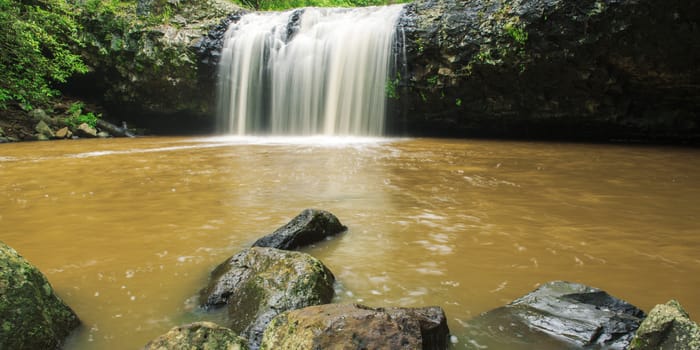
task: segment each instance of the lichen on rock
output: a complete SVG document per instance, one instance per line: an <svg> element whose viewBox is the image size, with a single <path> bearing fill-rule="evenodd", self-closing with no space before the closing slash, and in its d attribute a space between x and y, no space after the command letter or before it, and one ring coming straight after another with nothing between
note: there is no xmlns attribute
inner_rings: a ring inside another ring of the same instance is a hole
<svg viewBox="0 0 700 350"><path fill-rule="evenodd" d="M224 324L248 339L251 349L256 349L260 342L264 330L270 320L282 312L330 302L334 294L333 284L335 279L330 270L319 260L305 253L266 248L252 247L234 255L214 269L211 275L209 285L200 292L200 305L206 309L226 306L228 311L228 323Z"/></svg>
<svg viewBox="0 0 700 350"><path fill-rule="evenodd" d="M327 304L286 312L274 318L264 333L261 348L265 350L282 349L410 349L439 350L446 349L448 345L449 332L444 311L438 307L414 308L373 308L361 305L347 304Z"/></svg>
<svg viewBox="0 0 700 350"><path fill-rule="evenodd" d="M700 328L697 323L693 322L688 314L676 300L671 300L665 304L656 305L649 313L638 329L634 338L628 350L676 349L693 350L700 350Z"/></svg>
<svg viewBox="0 0 700 350"><path fill-rule="evenodd" d="M60 349L67 335L80 325L80 321L75 313L55 294L51 285L42 273L13 249L0 241L0 349L11 349L15 350L28 349Z"/></svg>
<svg viewBox="0 0 700 350"><path fill-rule="evenodd" d="M245 339L239 337L236 333L229 329L210 322L195 322L195 323L174 327L166 333L151 341L144 348L144 350L189 350L193 349L210 350L248 350Z"/></svg>

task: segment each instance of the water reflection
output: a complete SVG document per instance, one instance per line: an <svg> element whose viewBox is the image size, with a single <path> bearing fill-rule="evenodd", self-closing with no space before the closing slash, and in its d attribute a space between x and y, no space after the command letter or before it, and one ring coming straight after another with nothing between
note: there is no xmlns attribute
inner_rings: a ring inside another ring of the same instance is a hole
<svg viewBox="0 0 700 350"><path fill-rule="evenodd" d="M361 302L373 306L442 306L460 348L474 346L465 322L480 313L513 300L546 281L564 279L596 286L646 309L672 297L678 298L692 315L700 314L695 291L700 282L699 232L696 215L700 200L700 159L696 150L583 145L432 140L328 139L225 138L185 139L158 138L2 145L0 160L0 238L40 267L86 325L68 349L109 349L138 348L154 337L183 322L221 317L197 312L195 295L214 266L310 206L334 212L350 231L306 250L326 263L339 280L337 301Z"/></svg>

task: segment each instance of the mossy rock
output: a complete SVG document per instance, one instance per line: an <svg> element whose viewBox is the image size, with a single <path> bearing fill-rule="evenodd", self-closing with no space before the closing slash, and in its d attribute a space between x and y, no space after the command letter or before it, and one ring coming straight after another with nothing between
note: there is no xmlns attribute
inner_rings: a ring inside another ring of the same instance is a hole
<svg viewBox="0 0 700 350"><path fill-rule="evenodd" d="M198 322L176 327L148 343L143 350L190 350L194 349L209 350L248 350L245 339L239 337L236 333L229 329L210 322Z"/></svg>
<svg viewBox="0 0 700 350"><path fill-rule="evenodd" d="M264 334L261 346L262 350L285 349L409 349L442 350L448 347L449 332L444 311L438 307L414 308L372 308L360 305L348 304L327 304L286 312L274 318Z"/></svg>
<svg viewBox="0 0 700 350"><path fill-rule="evenodd" d="M59 349L62 345L66 336L74 329L80 325L80 321L77 316L54 292L52 287L46 278L39 270L20 255L12 248L0 241L0 349Z"/></svg>
<svg viewBox="0 0 700 350"><path fill-rule="evenodd" d="M225 325L247 338L252 349L256 349L270 320L282 312L330 302L334 294L334 277L330 270L319 260L305 253L266 248L253 247L236 254L217 267L212 273L208 287L201 291L200 304L204 309L227 306L228 310L228 321Z"/></svg>
<svg viewBox="0 0 700 350"><path fill-rule="evenodd" d="M664 304L656 305L650 312L637 331L635 336L631 343L629 350L676 349L700 350L700 329L697 323L693 322L690 317L682 307L676 300L672 300Z"/></svg>

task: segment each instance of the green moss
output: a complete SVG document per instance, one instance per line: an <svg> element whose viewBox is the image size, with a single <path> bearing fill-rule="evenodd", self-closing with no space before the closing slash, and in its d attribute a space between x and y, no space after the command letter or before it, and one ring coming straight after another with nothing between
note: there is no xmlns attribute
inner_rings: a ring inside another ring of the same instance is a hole
<svg viewBox="0 0 700 350"><path fill-rule="evenodd" d="M421 100L425 103L427 103L428 99L424 92L422 90L420 93Z"/></svg>
<svg viewBox="0 0 700 350"><path fill-rule="evenodd" d="M438 81L439 81L439 77L437 74L426 79L427 82L431 85L437 85Z"/></svg>
<svg viewBox="0 0 700 350"><path fill-rule="evenodd" d="M507 22L503 27L506 33L517 43L524 46L528 39L528 34L520 24L520 21L518 17L514 17L514 18Z"/></svg>
<svg viewBox="0 0 700 350"><path fill-rule="evenodd" d="M415 43L417 47L418 53L419 54L423 54L424 50L425 50L425 46L423 41L422 38L418 38Z"/></svg>
<svg viewBox="0 0 700 350"><path fill-rule="evenodd" d="M0 330L0 349L29 349L58 348L69 333L79 325L79 320L70 308L64 304L62 300L56 296L46 278L33 266L11 248L0 242L0 319L2 323Z"/></svg>
<svg viewBox="0 0 700 350"><path fill-rule="evenodd" d="M398 99L400 96L398 92L398 88L400 80L400 74L397 74L397 75L394 79L390 80L389 79L386 83L385 89L386 97L392 99Z"/></svg>

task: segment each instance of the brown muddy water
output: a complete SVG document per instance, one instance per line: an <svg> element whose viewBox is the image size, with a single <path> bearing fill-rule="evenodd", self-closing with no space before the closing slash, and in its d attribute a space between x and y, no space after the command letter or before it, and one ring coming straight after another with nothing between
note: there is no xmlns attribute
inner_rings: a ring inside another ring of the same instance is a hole
<svg viewBox="0 0 700 350"><path fill-rule="evenodd" d="M76 311L85 325L68 343L66 349L137 349L175 325L219 316L200 313L195 307L197 291L205 285L210 271L226 258L290 220L305 207L322 208L334 212L349 229L348 233L305 250L329 265L339 281L337 301L362 303L373 306L442 306L459 349L469 346L464 322L482 312L503 305L550 280L569 280L601 288L648 311L654 305L676 297L697 321L700 316L700 221L700 151L692 149L548 143L418 139L392 140L328 139L145 138L10 144L0 146L0 239L20 252L45 273L61 297Z"/></svg>

